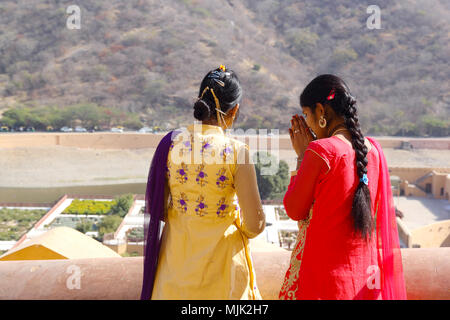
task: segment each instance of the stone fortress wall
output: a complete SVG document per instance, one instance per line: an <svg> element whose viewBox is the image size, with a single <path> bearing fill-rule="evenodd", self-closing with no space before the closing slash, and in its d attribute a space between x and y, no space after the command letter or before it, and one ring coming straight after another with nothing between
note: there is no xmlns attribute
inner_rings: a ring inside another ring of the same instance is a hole
<svg viewBox="0 0 450 320"><path fill-rule="evenodd" d="M45 132L23 132L21 133L8 133L0 134L0 148L24 147L45 146L63 146L83 148L114 149L156 148L164 133L156 134L145 134L134 132L115 133L109 132L79 133ZM418 149L431 149L450 150L450 138L416 138L384 137L376 137L383 148L402 148L406 145ZM281 150L291 150L291 145L289 135L279 135L278 145ZM261 143L267 143L270 148L273 136L265 136L266 138L260 138ZM240 136L235 137L240 138Z"/></svg>

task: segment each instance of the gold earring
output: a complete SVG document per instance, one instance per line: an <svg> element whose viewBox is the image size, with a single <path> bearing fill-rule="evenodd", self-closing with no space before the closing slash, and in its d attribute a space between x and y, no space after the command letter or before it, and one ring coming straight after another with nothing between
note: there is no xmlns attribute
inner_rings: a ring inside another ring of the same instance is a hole
<svg viewBox="0 0 450 320"><path fill-rule="evenodd" d="M327 124L327 121L326 120L322 115L319 121L319 124L320 128L325 128Z"/></svg>

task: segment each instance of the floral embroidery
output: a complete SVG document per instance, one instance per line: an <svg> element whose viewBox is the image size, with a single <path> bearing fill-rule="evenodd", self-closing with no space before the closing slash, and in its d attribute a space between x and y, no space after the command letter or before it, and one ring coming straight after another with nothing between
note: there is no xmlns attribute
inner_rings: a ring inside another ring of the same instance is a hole
<svg viewBox="0 0 450 320"><path fill-rule="evenodd" d="M197 184L198 184L202 187L204 187L208 182L206 179L208 175L207 174L204 170L206 165L202 164L198 166L196 171L197 175L196 180Z"/></svg>
<svg viewBox="0 0 450 320"><path fill-rule="evenodd" d="M204 196L200 195L197 200L197 204L198 203L195 210L197 215L198 215L201 217L207 214L206 209L208 207L204 202Z"/></svg>
<svg viewBox="0 0 450 320"><path fill-rule="evenodd" d="M301 263L303 255L306 238L306 234L312 217L312 207L307 218L298 222L299 230L295 246L295 248L292 253L290 262L290 266L287 272L281 289L279 295L279 300L295 300L297 292L299 288L299 283L298 279L300 270Z"/></svg>
<svg viewBox="0 0 450 320"><path fill-rule="evenodd" d="M223 162L226 163L227 163L227 160L233 152L233 148L230 146L225 145L224 149L222 150L220 154L223 159Z"/></svg>
<svg viewBox="0 0 450 320"><path fill-rule="evenodd" d="M180 148L180 156L182 157L187 154L189 154L192 150L192 146L190 141L184 141L183 143L182 141L182 146Z"/></svg>
<svg viewBox="0 0 450 320"><path fill-rule="evenodd" d="M218 208L218 209L216 213L218 216L219 217L224 217L226 216L225 211L229 206L230 205L225 204L225 197L222 197L218 203L217 202Z"/></svg>
<svg viewBox="0 0 450 320"><path fill-rule="evenodd" d="M206 140L202 140L201 145L201 149L200 151L202 155L204 155L211 152L212 150L212 143L211 139L204 139Z"/></svg>
<svg viewBox="0 0 450 320"><path fill-rule="evenodd" d="M188 179L187 176L188 169L187 171L187 166L185 163L181 163L181 168L176 171L177 175L178 174L176 178L177 179L179 183L183 184L187 182Z"/></svg>
<svg viewBox="0 0 450 320"><path fill-rule="evenodd" d="M187 205L188 199L185 193L181 193L179 197L176 200L177 204L177 208L181 211L187 212Z"/></svg>
<svg viewBox="0 0 450 320"><path fill-rule="evenodd" d="M226 170L225 168L221 168L217 174L216 174L218 177L216 181L216 185L220 188L223 189L227 186L229 178L224 174L226 174Z"/></svg>

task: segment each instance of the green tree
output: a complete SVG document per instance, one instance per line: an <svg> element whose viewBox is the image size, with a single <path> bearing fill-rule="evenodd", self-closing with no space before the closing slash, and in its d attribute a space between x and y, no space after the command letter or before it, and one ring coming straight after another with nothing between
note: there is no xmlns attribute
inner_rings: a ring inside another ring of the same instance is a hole
<svg viewBox="0 0 450 320"><path fill-rule="evenodd" d="M432 115L426 115L421 118L422 127L423 126L424 126L425 134L432 136L447 136L449 132L450 122Z"/></svg>
<svg viewBox="0 0 450 320"><path fill-rule="evenodd" d="M288 31L286 38L289 45L289 49L293 55L302 59L306 56L311 55L314 51L316 47L316 44L319 39L319 37L316 33L312 32L307 28L295 28Z"/></svg>
<svg viewBox="0 0 450 320"><path fill-rule="evenodd" d="M353 61L357 60L358 56L358 55L354 49L350 48L339 48L334 50L332 57L332 62L338 66L342 66L352 61Z"/></svg>
<svg viewBox="0 0 450 320"><path fill-rule="evenodd" d="M255 169L260 196L262 200L273 199L281 199L285 192L289 183L289 168L287 163L282 160L278 162L277 158L271 154L264 152L257 152L254 156ZM270 175L262 175L262 171L263 167L268 167L274 163L278 163L278 168L276 174Z"/></svg>
<svg viewBox="0 0 450 320"><path fill-rule="evenodd" d="M133 195L131 194L125 194L115 198L114 203L109 214L113 215L117 215L121 217L124 217L128 212L133 203Z"/></svg>
<svg viewBox="0 0 450 320"><path fill-rule="evenodd" d="M99 125L100 123L101 113L100 109L97 105L89 103L85 104L79 104L74 106L77 119L79 119L85 127L92 128Z"/></svg>

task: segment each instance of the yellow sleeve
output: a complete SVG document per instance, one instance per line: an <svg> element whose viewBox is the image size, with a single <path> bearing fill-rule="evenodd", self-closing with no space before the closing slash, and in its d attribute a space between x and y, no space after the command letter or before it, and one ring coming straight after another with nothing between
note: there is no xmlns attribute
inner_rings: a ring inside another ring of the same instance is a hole
<svg viewBox="0 0 450 320"><path fill-rule="evenodd" d="M263 210L258 188L255 169L253 164L249 163L238 163L237 165L234 183L239 202L241 219L241 229L248 238L254 238L264 230L265 226L265 214ZM244 148L245 152L248 153L248 149ZM248 154L245 159L249 159Z"/></svg>

